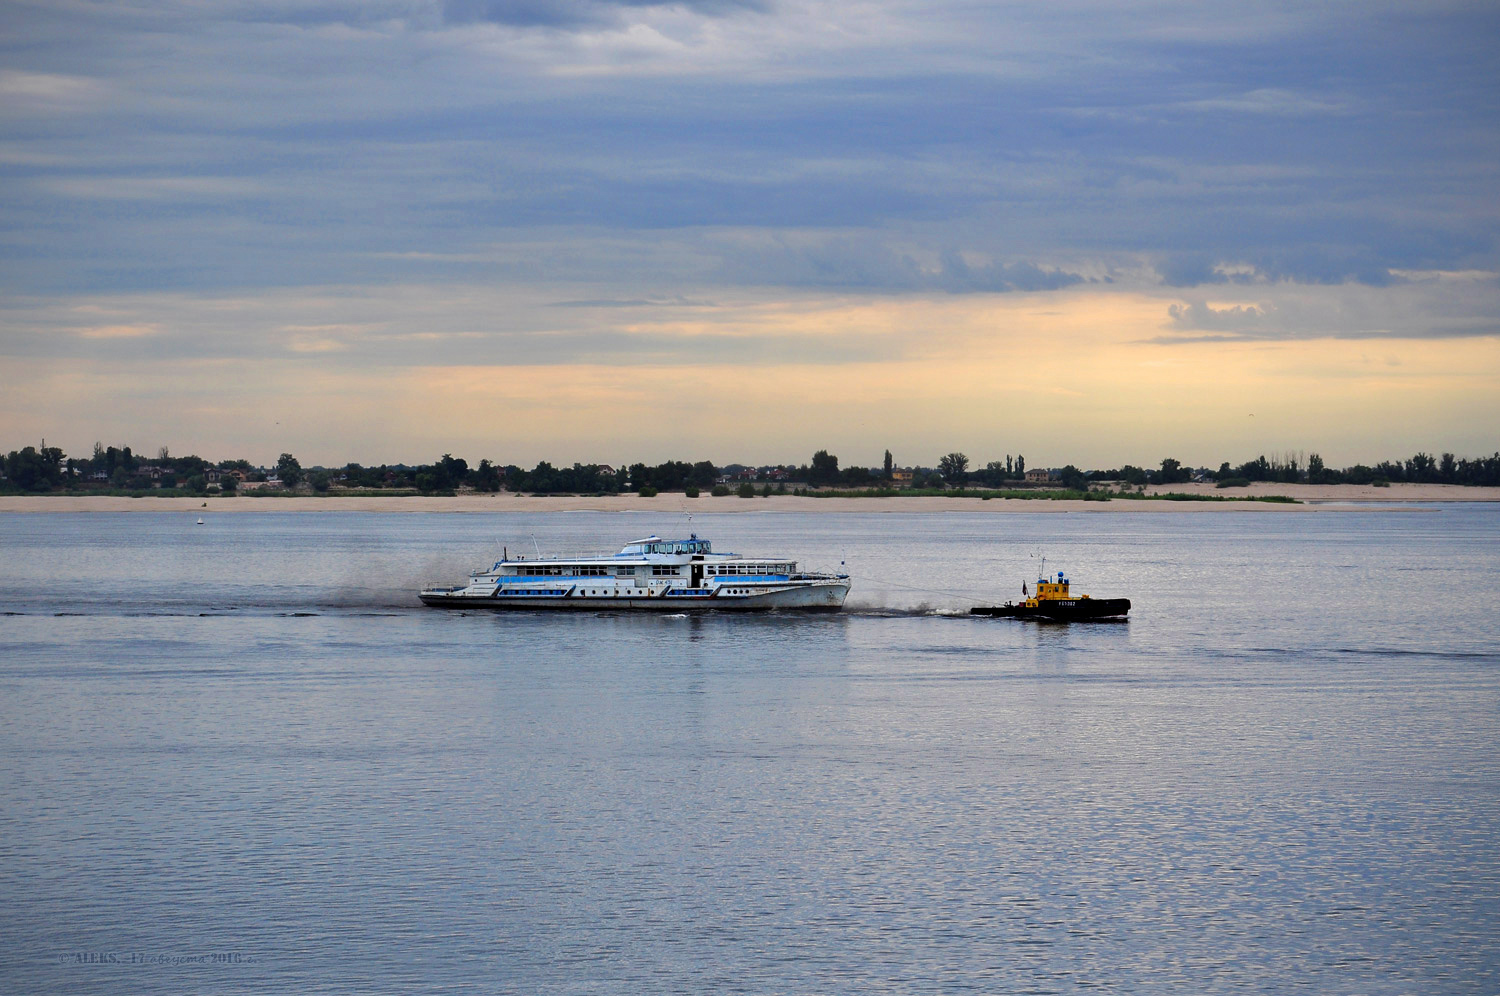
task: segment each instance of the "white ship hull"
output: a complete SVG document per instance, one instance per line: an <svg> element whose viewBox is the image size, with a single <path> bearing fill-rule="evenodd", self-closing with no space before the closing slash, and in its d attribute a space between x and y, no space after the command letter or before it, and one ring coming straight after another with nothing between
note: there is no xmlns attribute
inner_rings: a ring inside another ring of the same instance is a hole
<svg viewBox="0 0 1500 996"><path fill-rule="evenodd" d="M692 612L818 611L835 612L841 609L849 590L848 580L827 580L768 587L746 594L696 592L676 594L664 589L660 594L624 590L605 594L582 594L562 588L549 590L544 594L523 594L518 591L490 590L468 586L461 588L425 588L418 596L424 604L434 607L485 610L522 610Z"/></svg>

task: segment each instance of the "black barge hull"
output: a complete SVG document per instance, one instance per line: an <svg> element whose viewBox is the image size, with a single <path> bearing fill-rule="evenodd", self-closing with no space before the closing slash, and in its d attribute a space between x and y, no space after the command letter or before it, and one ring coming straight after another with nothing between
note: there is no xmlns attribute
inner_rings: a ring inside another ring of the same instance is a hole
<svg viewBox="0 0 1500 996"><path fill-rule="evenodd" d="M1085 621L1119 619L1125 618L1131 606L1130 599L1089 599L1046 600L1034 607L1010 603L1000 606L977 606L970 609L971 615L992 617L1034 619L1056 621Z"/></svg>

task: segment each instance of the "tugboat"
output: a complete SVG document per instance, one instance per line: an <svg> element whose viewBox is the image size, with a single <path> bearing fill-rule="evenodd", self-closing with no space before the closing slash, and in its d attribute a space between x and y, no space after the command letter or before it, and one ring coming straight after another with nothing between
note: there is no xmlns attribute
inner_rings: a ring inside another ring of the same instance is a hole
<svg viewBox="0 0 1500 996"><path fill-rule="evenodd" d="M1061 571L1054 576L1042 576L1036 581L1034 593L1027 593L1027 586L1023 584L1024 601L1018 603L1008 602L1000 606L976 606L970 609L970 614L979 616L1051 620L1056 621L1088 621L1126 618L1131 605L1129 598L1095 599L1087 595L1070 595L1069 582Z"/></svg>

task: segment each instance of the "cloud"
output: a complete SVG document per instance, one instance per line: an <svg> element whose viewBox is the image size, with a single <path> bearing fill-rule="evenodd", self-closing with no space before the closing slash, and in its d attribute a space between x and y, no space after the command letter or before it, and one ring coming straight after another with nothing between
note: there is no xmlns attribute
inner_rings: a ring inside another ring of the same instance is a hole
<svg viewBox="0 0 1500 996"><path fill-rule="evenodd" d="M96 79L69 74L29 72L4 68L0 73L0 106L5 116L81 113L99 109L107 103L110 95L108 86Z"/></svg>
<svg viewBox="0 0 1500 996"><path fill-rule="evenodd" d="M258 181L244 178L201 176L153 177L92 177L77 176L40 180L41 186L64 197L112 200L180 200L186 198L236 198L269 193L267 188Z"/></svg>
<svg viewBox="0 0 1500 996"><path fill-rule="evenodd" d="M1349 107L1341 100L1320 95L1311 95L1273 87L1186 101L1167 106L1173 109L1210 113L1222 111L1262 115L1318 115L1348 113Z"/></svg>
<svg viewBox="0 0 1500 996"><path fill-rule="evenodd" d="M75 331L81 338L94 340L107 339L135 339L162 334L163 328L157 324L136 324L134 325L114 325L81 327Z"/></svg>
<svg viewBox="0 0 1500 996"><path fill-rule="evenodd" d="M950 248L937 250L876 235L863 238L822 233L726 232L707 240L717 259L717 271L726 282L818 288L856 289L885 293L940 291L952 293L1000 293L1056 290L1088 281L1086 275L1028 260L999 261L982 252Z"/></svg>
<svg viewBox="0 0 1500 996"><path fill-rule="evenodd" d="M1494 273L1425 275L1384 286L1353 284L1322 285L1262 284L1254 289L1257 301L1213 301L1202 298L1169 304L1167 308L1167 334L1148 340L1160 344L1242 341L1308 341L1318 339L1361 339L1456 340L1500 337L1500 281Z"/></svg>
<svg viewBox="0 0 1500 996"><path fill-rule="evenodd" d="M7 300L0 318L7 392L0 392L0 419L16 446L42 435L74 454L86 454L94 440L267 461L288 450L311 462L429 460L443 452L507 462L662 459L799 460L825 446L849 463L875 464L888 446L904 464L963 449L978 463L1020 450L1034 465L1147 463L1169 454L1198 465L1290 448L1316 448L1337 465L1395 451L1489 452L1499 411L1500 339L1391 339L1364 350L1332 338L1297 343L1238 339L1169 347L1139 341L1160 325L1166 301L1148 294L1091 284L1030 294L900 296L797 294L726 295L713 309L632 309L629 322L606 313L551 308L556 288L535 288L530 300L496 288L435 286L286 289L211 300L179 294L130 295L97 300L111 314L163 316L163 336L88 342L67 355L52 323L79 318L70 307ZM1404 310L1417 287L1276 287L1265 294L1311 294L1325 309ZM336 339L349 348L323 352L289 349L298 334ZM19 328L28 325L39 354L16 356ZM328 328L327 315L358 315L353 329ZM1037 412L1055 411L1062 397L1069 417L1036 420ZM1252 302L1208 301L1215 311Z"/></svg>
<svg viewBox="0 0 1500 996"><path fill-rule="evenodd" d="M1274 312L1274 306L1237 305L1216 309L1202 301L1186 305L1174 304L1168 307L1168 315L1174 328L1186 330L1208 330L1252 334L1265 329Z"/></svg>
<svg viewBox="0 0 1500 996"><path fill-rule="evenodd" d="M768 9L768 4L755 0L442 0L442 13L445 23L458 25L488 23L519 27L573 28L620 23L631 9L673 6L706 16L721 16L748 11L762 12Z"/></svg>
<svg viewBox="0 0 1500 996"><path fill-rule="evenodd" d="M1301 283L1338 284L1353 282L1373 286L1386 286L1401 281L1400 270L1369 255L1310 247L1253 253L1250 261L1227 262L1202 254L1175 254L1159 259L1156 269L1166 286L1186 288L1217 284L1254 285L1287 280Z"/></svg>
<svg viewBox="0 0 1500 996"><path fill-rule="evenodd" d="M605 298L557 301L551 303L550 307L567 308L618 309L652 307L669 307L702 308L714 306L713 302L702 300L694 300L680 297L669 299L611 299Z"/></svg>
<svg viewBox="0 0 1500 996"><path fill-rule="evenodd" d="M894 309L909 300L1148 295L1161 341L1306 342L1321 338L1481 339L1497 326L1496 281L1433 276L1500 270L1494 50L1500 19L1492 4L1258 4L1213 8L1178 0L1020 5L804 0L695 2L355 0L166 0L151 5L19 2L0 9L9 46L0 84L6 130L0 152L0 290L7 304L0 359L190 361L279 358L328 370L443 361L629 364L637 354L670 365L804 356L825 364L907 355L912 343L864 333L810 340L762 322L683 335L684 313L734 314L737 302L856 295ZM76 305L121 304L99 327L160 327L160 334L83 338Z"/></svg>

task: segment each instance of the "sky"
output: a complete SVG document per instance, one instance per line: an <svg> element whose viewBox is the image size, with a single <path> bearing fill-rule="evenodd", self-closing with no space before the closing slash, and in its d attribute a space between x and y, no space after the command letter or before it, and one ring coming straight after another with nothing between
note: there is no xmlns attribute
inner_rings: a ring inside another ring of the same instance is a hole
<svg viewBox="0 0 1500 996"><path fill-rule="evenodd" d="M305 464L427 462L444 453L499 462L804 462L825 447L848 465L929 464L957 449L977 464L1024 453L1030 466L1243 462L1264 453L1319 452L1333 467L1444 450L1474 457L1500 449L1500 12L1494 2L866 2L862 0L151 0L4 0L0 15L0 449L41 442L86 457L94 442L269 462L289 450Z"/></svg>

